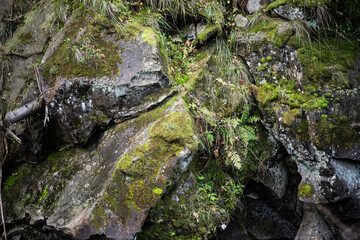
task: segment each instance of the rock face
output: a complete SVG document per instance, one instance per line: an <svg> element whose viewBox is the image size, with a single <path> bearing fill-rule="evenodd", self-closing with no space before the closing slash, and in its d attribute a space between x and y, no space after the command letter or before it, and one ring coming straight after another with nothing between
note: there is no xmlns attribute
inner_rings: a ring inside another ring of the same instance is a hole
<svg viewBox="0 0 360 240"><path fill-rule="evenodd" d="M76 237L80 239L86 239L95 234L104 234L111 239L133 239L135 235L140 229L149 211L153 207L165 191L165 186L174 172L181 174L186 168L197 149L193 121L187 112L180 98L175 97L159 108L111 128L102 135L97 145L83 149L75 148L52 154L39 167L21 166L6 182L5 197L7 204L7 218L12 219L18 219L23 217L24 209L30 214L32 223L45 217L48 225L67 229Z"/></svg>
<svg viewBox="0 0 360 240"><path fill-rule="evenodd" d="M306 15L305 10L297 7L293 7L288 5L282 5L275 9L274 8L274 12L278 15L288 20L303 19L305 19Z"/></svg>
<svg viewBox="0 0 360 240"><path fill-rule="evenodd" d="M37 165L22 164L7 178L3 194L6 203L7 221L15 224L19 221L24 221L31 226L11 231L11 237L28 236L37 232L44 238L51 236L68 238L87 239L93 236L105 236L112 239L133 239L141 228L149 212L165 192L167 183L173 178L179 178L189 165L198 149L197 130L180 96L174 96L176 92L171 90L171 81L166 75L167 67L158 44L158 37L151 28L137 26L129 39L106 31L111 27L106 27L90 16L86 22L85 18L71 19L57 35L57 39L49 44L42 61L41 70L42 86L45 91L45 100L49 110L49 115L59 128L52 135L57 142L70 143L67 148L51 154ZM16 38L7 45L7 54L30 61L34 54L39 62L44 47L41 41L28 47L16 43ZM29 19L29 25L19 30L33 29L38 26ZM94 132L103 127L89 142ZM40 224L44 226L41 232L36 226ZM33 12L42 16L39 8ZM71 145L82 144L83 148ZM55 233L61 229L66 233ZM48 35L45 30L41 34Z"/></svg>
<svg viewBox="0 0 360 240"><path fill-rule="evenodd" d="M288 153L293 156L301 177L301 182L298 188L298 196L301 201L311 204L326 204L348 199L358 202L359 190L359 182L357 178L358 144L359 134L355 127L359 121L356 100L357 88L353 88L351 83L353 79L352 75L358 71L355 49L349 51L346 58L351 60L342 62L342 68L332 66L338 62L327 62L325 66L310 65L307 60L309 52L302 50L296 50L296 44L285 44L293 41L291 37L293 33L285 23L280 23L276 26L263 27L260 32L255 25L256 33L263 36L262 41L252 41L252 35L242 35L237 44L246 46L247 52L240 48L238 52L245 57L256 82L260 89L257 98L260 109L264 115L265 125L283 145ZM303 232L310 231L306 226L313 229L320 233L324 227L323 222L309 226L306 222L308 218L321 218L311 211L305 214L297 239L310 237ZM317 67L325 71L317 75L311 75L312 69ZM275 40L278 32L287 32L279 41ZM329 74L329 82L321 81L325 74ZM321 236L325 239L334 234L329 230L326 236ZM278 196L282 194L276 189L272 189ZM357 234L355 224L352 230ZM340 215L340 220L348 214ZM334 72L325 72L330 70L332 68ZM348 49L344 45L342 49Z"/></svg>
<svg viewBox="0 0 360 240"><path fill-rule="evenodd" d="M247 3L247 10L250 14L254 13L258 11L262 8L261 1L262 0L249 0Z"/></svg>
<svg viewBox="0 0 360 240"><path fill-rule="evenodd" d="M9 239L208 239L214 236L218 239L358 239L360 235L360 99L359 95L360 57L357 41L341 41L330 34L314 41L310 28L315 27L326 14L322 12L327 1L270 1L248 0L245 11L229 5L237 1L186 1L177 9L179 1L172 1L170 6L131 4L120 6L118 1L109 1L101 7L102 13L85 1L65 1L71 16L58 17L59 6L46 0L37 2L13 34L0 47L0 114L44 96L44 107L41 112L11 126L0 118L0 130L10 129L22 139L22 146L8 141L10 154L4 165L2 194ZM192 21L188 26L164 30L159 27L164 19L180 24L186 23L176 15L178 10ZM6 1L0 8L0 35L9 10L14 1ZM7 142L0 139L0 158ZM39 71L39 87L34 75L34 65ZM44 127L44 109L50 120ZM316 11L323 15L309 16ZM207 24L201 23L206 16Z"/></svg>
<svg viewBox="0 0 360 240"><path fill-rule="evenodd" d="M249 21L247 18L239 14L239 16L238 14L235 18L235 22L237 27L246 27Z"/></svg>
<svg viewBox="0 0 360 240"><path fill-rule="evenodd" d="M77 19L65 28L64 40L54 52L51 44L48 51L53 53L45 63L43 74L48 88L53 87L46 99L49 106L50 116L57 121L68 140L73 143L85 143L91 135L94 129L107 125L111 121L120 122L138 115L156 106L173 93L170 89L171 84L170 80L165 74L161 64L163 60L157 45L158 38L154 32L149 28L139 31L137 36L128 40L115 40L115 34L106 35L100 32L102 27L90 22L90 24ZM78 51L85 48L89 48L85 51ZM65 56L68 61L62 61ZM99 48L91 51L92 47ZM95 26L96 30L91 30Z"/></svg>

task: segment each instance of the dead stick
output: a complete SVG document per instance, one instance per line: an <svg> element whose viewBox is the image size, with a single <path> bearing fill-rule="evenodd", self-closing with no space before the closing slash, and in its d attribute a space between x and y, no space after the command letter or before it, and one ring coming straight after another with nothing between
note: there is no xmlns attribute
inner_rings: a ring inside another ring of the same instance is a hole
<svg viewBox="0 0 360 240"><path fill-rule="evenodd" d="M5 240L7 240L7 236L5 222L4 212L3 208L1 192L2 190L1 186L2 180L2 166L0 169L0 202L1 214L3 226L4 236L5 236Z"/></svg>
<svg viewBox="0 0 360 240"><path fill-rule="evenodd" d="M19 108L12 111L6 114L5 119L7 121L11 123L12 124L17 122L27 117L33 113L37 111L41 108L41 101L35 100L31 102L24 105Z"/></svg>
<svg viewBox="0 0 360 240"><path fill-rule="evenodd" d="M3 228L4 232L5 240L7 240L7 235L6 231L5 220L3 208L2 199L2 191L1 187L2 183L2 167L8 154L8 146L6 138L6 135L3 133L1 133L2 142L4 145L5 151L5 155L3 159L1 160L0 167L0 207L2 220Z"/></svg>

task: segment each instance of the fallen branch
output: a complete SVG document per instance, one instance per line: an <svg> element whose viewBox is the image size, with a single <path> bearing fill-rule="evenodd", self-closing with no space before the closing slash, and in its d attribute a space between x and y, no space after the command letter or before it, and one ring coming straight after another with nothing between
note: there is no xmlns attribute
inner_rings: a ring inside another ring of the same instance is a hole
<svg viewBox="0 0 360 240"><path fill-rule="evenodd" d="M31 102L24 105L19 108L12 111L6 114L5 119L5 121L7 121L12 124L13 124L29 116L33 113L38 111L41 107L42 103L43 102L39 100L35 100Z"/></svg>
<svg viewBox="0 0 360 240"><path fill-rule="evenodd" d="M11 19L13 18L4 18L3 21L9 22L13 22L17 21L24 16L22 15L21 15L16 18Z"/></svg>

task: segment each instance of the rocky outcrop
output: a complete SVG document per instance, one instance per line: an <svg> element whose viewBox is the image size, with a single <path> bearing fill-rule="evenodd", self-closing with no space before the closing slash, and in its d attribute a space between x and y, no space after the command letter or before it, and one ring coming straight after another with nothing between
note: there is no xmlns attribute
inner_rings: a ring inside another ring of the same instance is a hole
<svg viewBox="0 0 360 240"><path fill-rule="evenodd" d="M250 28L250 32L255 31L257 35L263 35L262 40L253 41L251 35L244 34L237 41L238 46L244 45L248 52L244 52L244 48L238 48L240 54L244 56L260 89L257 98L260 109L264 115L265 125L277 140L281 142L287 151L294 159L301 177L301 182L298 188L298 198L305 203L318 204L325 204L337 202L348 198L358 201L358 180L352 177L357 176L358 132L355 127L359 121L357 113L356 96L357 88L351 87L353 80L352 74L356 72L356 53L355 46L342 46L342 50L336 48L332 50L327 50L317 45L311 53L295 43L294 33L289 25L281 31L281 28L289 23L281 22L275 25L273 20L271 25L267 26L260 23ZM317 59L325 65L315 65L306 59L316 55L316 51L326 51L329 55L325 58L331 58L335 51L345 51L347 61L338 60L333 62L323 59ZM309 237L304 231L310 231L306 222L308 218L320 218L314 212L312 217L306 213L297 238L301 239ZM321 233L324 225L320 223L310 227ZM279 31L287 33L276 41ZM341 219L347 217L341 214L337 216ZM322 81L326 74L328 81ZM351 231L358 232L354 226ZM329 236L335 234L328 230ZM272 190L279 195L279 190ZM341 67L331 64L342 64ZM319 71L318 76L313 71ZM329 239L326 235L323 239ZM357 86L357 82L353 86Z"/></svg>
<svg viewBox="0 0 360 240"><path fill-rule="evenodd" d="M166 184L174 173L181 174L187 167L197 149L197 142L193 122L180 98L176 97L159 108L143 114L136 118L117 125L104 132L96 145L92 145L87 148L74 148L51 154L45 161L38 166L21 165L5 183L4 197L9 221L25 217L24 212L30 213L32 223L42 219L50 226L67 229L76 237L80 239L86 239L95 234L104 234L111 239L133 239L135 235L140 229L149 211L153 207L165 191Z"/></svg>
<svg viewBox="0 0 360 240"><path fill-rule="evenodd" d="M100 6L88 6L86 2L67 1L70 15L61 20L53 12L56 7L48 1L39 1L24 18L24 22L1 49L1 114L37 101L40 96L44 98L43 107L38 114L14 125L1 121L0 129L11 128L23 141L21 147L8 140L10 154L5 164L3 189L2 193L9 238L15 239L90 239L208 239L215 236L220 239L357 239L360 234L359 169L360 140L359 95L360 63L356 41L341 41L330 34L314 41L312 31L326 15L310 16L317 8L324 15L326 1L317 2L277 0L273 1L247 1L242 10L232 1L223 4L219 1L189 1L180 8L194 22L183 28L162 30L164 19L183 24L174 1L167 7L157 5L147 6L135 3L119 6L117 1L109 1L97 11L83 11ZM35 64L37 73L35 82L33 68ZM0 18L5 11L0 7Z"/></svg>
<svg viewBox="0 0 360 240"><path fill-rule="evenodd" d="M178 179L188 167L198 149L197 129L181 98L171 88L171 82L165 73L167 66L158 42L158 38L153 29L139 25L133 26L133 35L129 38L114 34L107 26L101 25L95 17L88 21L83 18L76 19L72 18L58 34L56 40L50 43L42 61L40 79L53 130L52 137L47 132L47 138L56 141L58 145L69 143L71 144L47 156L37 164L21 163L7 179L4 185L3 195L7 223L17 226L11 229L9 234L14 238L36 234L43 237L87 239L93 236L105 236L112 239L133 239L140 230L149 212L166 191L166 187L171 178ZM40 61L41 56L37 51L43 52L43 45L31 45L31 49L17 43L15 38L13 43L8 43L8 54L15 58L32 59L34 53ZM29 100L37 96L26 94ZM20 31L35 27L24 26ZM24 51L19 51L19 46L24 47ZM82 148L72 144L82 144ZM31 68L26 75L31 75ZM45 30L41 34L48 34Z"/></svg>

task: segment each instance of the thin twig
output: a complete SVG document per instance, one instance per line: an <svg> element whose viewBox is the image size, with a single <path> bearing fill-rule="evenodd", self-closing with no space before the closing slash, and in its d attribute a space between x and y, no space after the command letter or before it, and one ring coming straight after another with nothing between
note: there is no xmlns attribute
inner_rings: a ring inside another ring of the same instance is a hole
<svg viewBox="0 0 360 240"><path fill-rule="evenodd" d="M8 154L8 146L5 134L1 133L2 143L0 144L4 144L5 151L5 155L3 159L1 160L0 167L0 207L2 220L3 228L5 239L6 240L7 240L7 235L6 231L5 220L3 208L1 193L2 191L1 187L2 183L2 167Z"/></svg>

